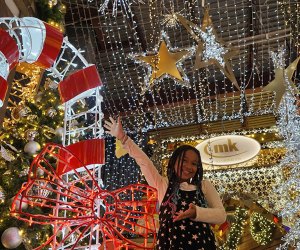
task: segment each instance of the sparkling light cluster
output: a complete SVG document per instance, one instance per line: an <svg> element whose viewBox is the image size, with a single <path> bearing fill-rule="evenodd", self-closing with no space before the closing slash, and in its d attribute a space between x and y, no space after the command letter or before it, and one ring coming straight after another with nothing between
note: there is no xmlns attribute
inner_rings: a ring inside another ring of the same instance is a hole
<svg viewBox="0 0 300 250"><path fill-rule="evenodd" d="M142 0L135 0L137 1L131 0L105 0L100 6L98 10L103 15L106 9L107 11L110 1L112 1L113 8L112 13L115 17L120 9L128 16L132 15L131 6L132 3L140 3L144 4L144 1ZM88 0L88 2L93 2L93 0Z"/></svg>
<svg viewBox="0 0 300 250"><path fill-rule="evenodd" d="M286 51L282 46L277 53L273 51L270 52L271 57L275 68L285 68L285 55Z"/></svg>
<svg viewBox="0 0 300 250"><path fill-rule="evenodd" d="M300 149L300 117L298 114L298 108L295 104L297 100L291 91L287 91L279 110L280 118L278 122L278 127L280 128L280 132L284 139L287 150L286 157L281 162L280 166L283 168L288 166L290 173L277 190L286 200L285 205L281 212L281 214L286 221L288 221L291 227L288 233L284 237L284 243L277 249L288 249L290 246L300 250L300 220L299 216L300 208L300 155L299 151ZM289 88L289 80L286 81Z"/></svg>
<svg viewBox="0 0 300 250"><path fill-rule="evenodd" d="M253 200L257 202L267 210L270 212L275 213L284 206L284 199L282 199L280 195L274 192L273 189L279 185L282 181L282 176L279 165L275 166L267 167L259 167L257 168L253 167L237 169L228 169L222 170L208 171L204 173L204 178L211 180L214 185L217 189L220 194L228 196L239 199L244 199L244 198Z"/></svg>
<svg viewBox="0 0 300 250"><path fill-rule="evenodd" d="M181 12L185 10L178 11L180 12L175 12L174 9L174 4L171 0L170 3L171 7L170 5L171 11L167 10L167 14L164 14L163 17L161 24L168 28L174 28L178 26L179 25L179 21L177 17L177 15L181 13Z"/></svg>
<svg viewBox="0 0 300 250"><path fill-rule="evenodd" d="M267 245L272 239L272 235L274 231L275 225L273 222L266 218L262 215L256 212L255 212L251 214L250 219L250 231L253 238L259 245Z"/></svg>
<svg viewBox="0 0 300 250"><path fill-rule="evenodd" d="M238 207L235 212L234 215L234 222L232 223L230 231L228 237L226 241L220 248L220 250L230 250L237 249L237 247L239 243L243 233L244 228L248 214L248 212L246 209Z"/></svg>
<svg viewBox="0 0 300 250"><path fill-rule="evenodd" d="M203 51L203 59L206 61L210 59L214 59L217 60L224 68L225 64L224 57L223 57L228 51L227 49L222 46L221 45L220 43L216 41L216 38L213 32L213 28L209 26L209 27L206 28L206 32L204 32L200 29L199 28L200 35L204 42L205 49Z"/></svg>

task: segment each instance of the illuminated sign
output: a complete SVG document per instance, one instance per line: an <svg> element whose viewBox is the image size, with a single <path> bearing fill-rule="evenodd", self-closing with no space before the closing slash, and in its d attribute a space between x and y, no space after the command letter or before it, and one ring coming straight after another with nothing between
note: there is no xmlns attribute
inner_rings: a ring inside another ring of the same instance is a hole
<svg viewBox="0 0 300 250"><path fill-rule="evenodd" d="M202 162L206 164L221 165L231 165L241 163L249 160L256 156L259 152L261 148L259 142L253 139L243 136L237 135L226 135L222 136L216 137L205 140L195 147L200 151L201 157Z"/></svg>

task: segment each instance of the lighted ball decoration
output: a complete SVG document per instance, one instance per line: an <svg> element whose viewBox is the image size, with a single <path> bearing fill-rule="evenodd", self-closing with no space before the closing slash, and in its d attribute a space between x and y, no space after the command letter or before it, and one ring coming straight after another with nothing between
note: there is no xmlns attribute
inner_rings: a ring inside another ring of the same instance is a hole
<svg viewBox="0 0 300 250"><path fill-rule="evenodd" d="M64 130L64 128L63 127L59 127L55 129L55 135L59 136L63 136Z"/></svg>
<svg viewBox="0 0 300 250"><path fill-rule="evenodd" d="M27 209L28 207L28 199L25 197L23 197L23 200L21 195L18 195L16 199L16 196L13 197L12 201L16 207L20 207L20 201L21 203L21 209ZM22 203L21 201L22 199Z"/></svg>
<svg viewBox="0 0 300 250"><path fill-rule="evenodd" d="M11 228L6 229L3 233L1 237L1 242L4 247L8 249L13 249L18 247L22 242L22 236L19 229L16 227L9 227Z"/></svg>
<svg viewBox="0 0 300 250"><path fill-rule="evenodd" d="M39 143L35 141L30 141L25 145L24 150L24 152L29 154L32 155L36 154L38 150L39 151L41 148L41 147Z"/></svg>
<svg viewBox="0 0 300 250"><path fill-rule="evenodd" d="M50 116L48 117L53 118L57 113L56 109L55 109L51 107L46 111L47 116Z"/></svg>

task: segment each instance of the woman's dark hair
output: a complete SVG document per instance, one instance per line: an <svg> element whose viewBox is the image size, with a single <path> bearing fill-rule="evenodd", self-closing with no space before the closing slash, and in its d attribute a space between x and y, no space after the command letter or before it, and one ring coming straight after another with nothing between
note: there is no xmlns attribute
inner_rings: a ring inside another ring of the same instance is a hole
<svg viewBox="0 0 300 250"><path fill-rule="evenodd" d="M169 180L169 188L171 193L169 197L170 198L165 197L163 201L164 203L169 205L172 209L172 213L175 213L178 200L179 196L180 178L184 157L186 151L191 150L195 152L198 155L199 161L197 168L197 170L194 177L192 178L191 183L192 184L196 186L196 193L197 199L199 199L199 195L203 196L202 187L201 189L201 184L203 177L203 167L201 161L201 157L199 152L195 147L188 145L183 145L174 150L174 151L172 155L169 160L168 165L167 172L167 176ZM177 160L177 158L180 168L178 169L181 169L179 174L177 175L175 171L175 164Z"/></svg>
<svg viewBox="0 0 300 250"><path fill-rule="evenodd" d="M167 170L167 175L170 182L174 183L179 182L179 178L176 173L175 170L175 164L178 158L178 162L181 170L182 171L183 160L185 155L186 151L190 150L194 151L197 155L199 159L199 161L195 175L190 183L196 185L197 187L201 187L201 182L203 178L203 168L202 166L200 153L195 147L188 145L182 145L175 149L169 160ZM181 174L180 172L179 175Z"/></svg>

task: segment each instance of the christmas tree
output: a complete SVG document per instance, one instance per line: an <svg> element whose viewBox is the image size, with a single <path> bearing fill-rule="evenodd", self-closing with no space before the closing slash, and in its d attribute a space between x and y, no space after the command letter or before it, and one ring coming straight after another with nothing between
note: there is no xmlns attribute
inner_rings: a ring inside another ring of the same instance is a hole
<svg viewBox="0 0 300 250"><path fill-rule="evenodd" d="M21 187L23 183L27 181L29 168L34 157L45 144L49 142L61 143L63 131L63 111L60 105L57 83L51 81L41 69L27 64L20 64L17 68L10 95L5 117L1 127L0 136L1 140L0 147L0 235L2 235L0 249L19 246L14 249L31 249L31 247L40 245L40 243L45 241L49 235L51 228L43 226L41 231L41 226L35 225L31 226L28 224L16 219L10 215L10 208L14 197Z"/></svg>
<svg viewBox="0 0 300 250"><path fill-rule="evenodd" d="M286 202L281 212L285 224L288 223L289 228L288 232L283 239L285 243L281 245L279 249L289 249L289 247L293 247L293 249L300 249L300 219L299 215L300 209L300 168L299 158L300 156L299 152L300 146L300 117L298 113L297 100L290 86L288 86L290 89L283 98L283 102L280 108L280 117L278 124L281 133L285 140L287 151L286 156L281 163L282 168L285 173L285 180L278 189L278 192L285 198Z"/></svg>

